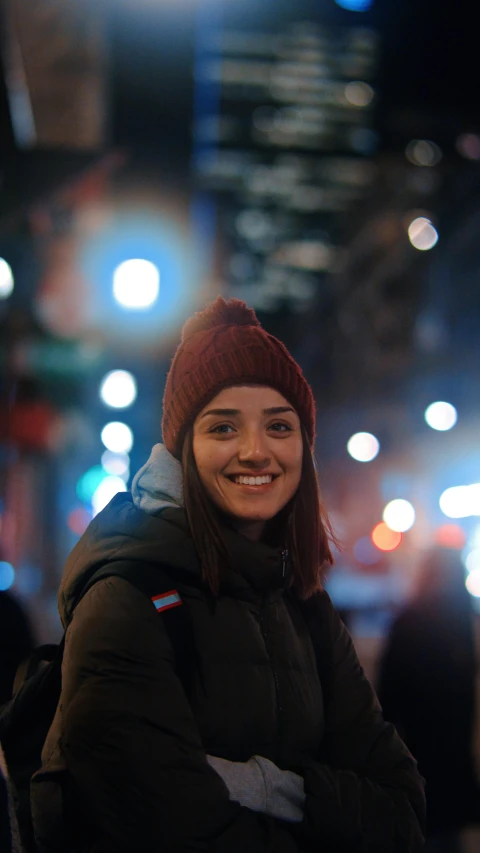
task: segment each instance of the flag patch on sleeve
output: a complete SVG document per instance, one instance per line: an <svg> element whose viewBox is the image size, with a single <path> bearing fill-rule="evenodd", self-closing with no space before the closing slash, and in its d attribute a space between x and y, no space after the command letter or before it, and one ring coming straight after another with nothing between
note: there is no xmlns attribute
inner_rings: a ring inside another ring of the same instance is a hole
<svg viewBox="0 0 480 853"><path fill-rule="evenodd" d="M183 603L176 589L171 591L154 596L151 599L158 612L164 611L171 608L179 606Z"/></svg>

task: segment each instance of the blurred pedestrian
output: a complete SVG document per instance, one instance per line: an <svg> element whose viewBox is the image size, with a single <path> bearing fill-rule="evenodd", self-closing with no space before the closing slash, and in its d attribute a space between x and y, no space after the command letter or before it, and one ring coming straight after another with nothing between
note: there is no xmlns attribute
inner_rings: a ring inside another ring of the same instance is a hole
<svg viewBox="0 0 480 853"><path fill-rule="evenodd" d="M458 552L441 548L430 551L420 568L418 586L413 599L393 623L380 666L379 695L385 718L394 723L402 737L418 761L419 769L426 781L428 848L449 853L462 849L461 834L465 827L480 823L480 793L476 778L473 748L476 712L476 676L478 664L476 659L474 623L475 619L471 598L465 586L465 571Z"/></svg>
<svg viewBox="0 0 480 853"><path fill-rule="evenodd" d="M84 829L83 852L210 851L214 853L303 853L311 850L374 853L419 853L423 845L424 788L413 760L392 726L383 721L377 699L357 660L352 641L322 587L322 571L332 562L330 521L320 499L313 458L316 405L304 375L283 344L262 329L253 311L237 300L227 303L221 298L187 322L168 376L164 399L163 440L134 479L131 494L121 492L93 521L67 561L59 597L62 619L67 629L60 704L43 752L43 767L33 783L37 838L52 829L51 810L60 800L52 791L56 772L64 786L74 838ZM98 566L129 559L140 574L144 563L172 578L169 592L148 597L125 578L103 577L76 603ZM180 607L192 630L188 678L182 678L165 626ZM312 642L313 633L322 635L321 645Z"/></svg>
<svg viewBox="0 0 480 853"><path fill-rule="evenodd" d="M34 641L31 624L24 608L16 597L8 591L0 591L0 706L11 699L15 674L18 666L32 651L34 647Z"/></svg>

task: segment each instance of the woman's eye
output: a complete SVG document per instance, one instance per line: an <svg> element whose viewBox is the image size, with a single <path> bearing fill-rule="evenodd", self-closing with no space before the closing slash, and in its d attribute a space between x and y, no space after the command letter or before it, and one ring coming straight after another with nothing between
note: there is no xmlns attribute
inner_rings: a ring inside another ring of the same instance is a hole
<svg viewBox="0 0 480 853"><path fill-rule="evenodd" d="M270 430L278 432L288 432L292 431L292 427L288 424L280 422L276 422L272 424L267 428Z"/></svg>
<svg viewBox="0 0 480 853"><path fill-rule="evenodd" d="M210 431L211 433L222 434L228 434L228 432L233 430L232 426L228 424L221 424L213 427Z"/></svg>

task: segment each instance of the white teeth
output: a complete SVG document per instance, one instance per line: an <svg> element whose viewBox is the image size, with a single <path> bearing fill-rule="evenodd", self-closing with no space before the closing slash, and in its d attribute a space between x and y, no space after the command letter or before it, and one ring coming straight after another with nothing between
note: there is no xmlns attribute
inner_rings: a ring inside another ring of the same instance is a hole
<svg viewBox="0 0 480 853"><path fill-rule="evenodd" d="M259 486L263 484L271 483L273 478L272 475L264 475L260 477L237 476L233 479L236 484L240 484L254 486Z"/></svg>

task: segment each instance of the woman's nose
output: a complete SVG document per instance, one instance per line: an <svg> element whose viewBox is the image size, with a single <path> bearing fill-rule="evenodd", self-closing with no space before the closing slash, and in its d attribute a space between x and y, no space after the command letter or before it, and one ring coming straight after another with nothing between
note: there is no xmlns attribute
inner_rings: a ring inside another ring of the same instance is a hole
<svg viewBox="0 0 480 853"><path fill-rule="evenodd" d="M242 437L238 453L239 461L248 461L263 465L269 461L269 453L267 441L263 431L252 430L245 433Z"/></svg>

